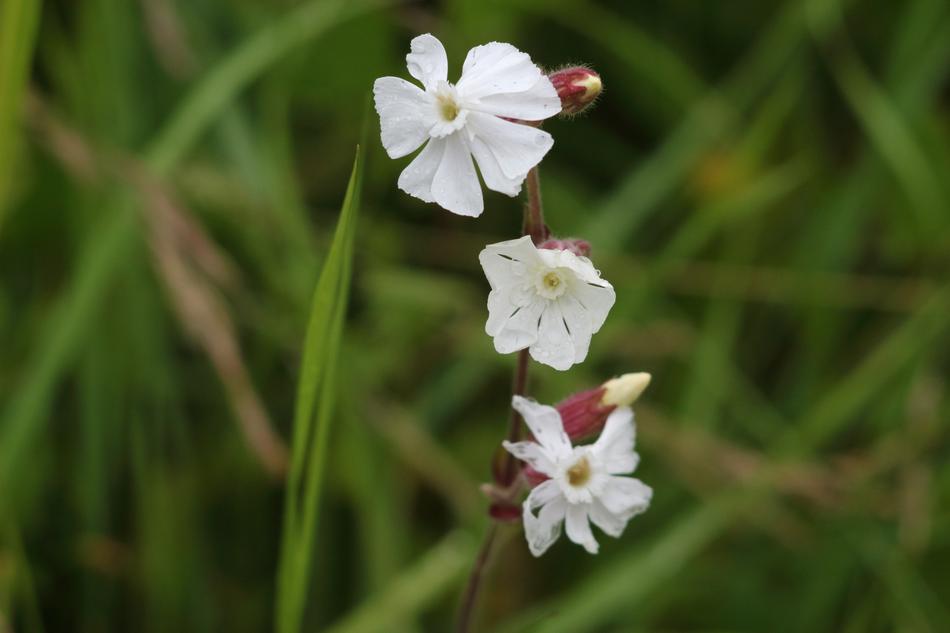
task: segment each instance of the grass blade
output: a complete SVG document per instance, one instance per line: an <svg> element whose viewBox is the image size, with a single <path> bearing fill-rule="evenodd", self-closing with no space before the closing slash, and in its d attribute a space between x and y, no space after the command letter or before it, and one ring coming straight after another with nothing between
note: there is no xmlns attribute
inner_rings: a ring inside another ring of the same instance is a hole
<svg viewBox="0 0 950 633"><path fill-rule="evenodd" d="M296 403L290 472L286 491L283 536L278 574L278 591L275 628L281 633L297 632L303 619L305 599L310 579L310 569L330 426L332 422L335 390L335 368L340 348L351 273L351 264L362 174L362 164L358 151L333 241L315 290L307 330Z"/></svg>
<svg viewBox="0 0 950 633"><path fill-rule="evenodd" d="M16 177L14 166L14 159L17 149L18 135L14 132L19 125L23 94L28 77L28 71L32 57L40 11L40 0L6 0L0 7L0 227L2 227L5 207L11 192L11 186Z"/></svg>

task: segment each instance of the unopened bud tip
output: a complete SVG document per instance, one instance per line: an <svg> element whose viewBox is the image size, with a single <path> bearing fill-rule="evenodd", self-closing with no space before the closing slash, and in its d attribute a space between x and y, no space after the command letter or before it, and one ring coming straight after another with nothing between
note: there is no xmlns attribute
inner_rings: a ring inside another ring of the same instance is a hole
<svg viewBox="0 0 950 633"><path fill-rule="evenodd" d="M605 391L600 402L606 406L628 406L635 402L648 386L651 380L651 374L640 372L626 374L608 381L603 384Z"/></svg>

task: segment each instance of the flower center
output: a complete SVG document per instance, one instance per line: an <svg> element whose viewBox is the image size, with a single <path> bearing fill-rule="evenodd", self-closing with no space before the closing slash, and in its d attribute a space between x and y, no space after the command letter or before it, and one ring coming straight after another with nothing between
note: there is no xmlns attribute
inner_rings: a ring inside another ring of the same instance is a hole
<svg viewBox="0 0 950 633"><path fill-rule="evenodd" d="M430 135L435 138L442 138L455 132L464 126L467 116L467 111L464 105L465 103L454 86L446 81L440 81L437 87L429 93L433 96L434 118L435 120L429 131Z"/></svg>
<svg viewBox="0 0 950 633"><path fill-rule="evenodd" d="M575 487L580 487L586 484L589 480L591 476L591 470L590 465L586 457L583 457L572 465L566 472L568 482Z"/></svg>
<svg viewBox="0 0 950 633"><path fill-rule="evenodd" d="M556 299L562 295L567 289L566 280L558 270L549 269L546 271L542 271L536 279L535 287L539 295L547 299Z"/></svg>
<svg viewBox="0 0 950 633"><path fill-rule="evenodd" d="M454 121L459 114L460 108L456 101L448 94L443 93L438 95L437 99L439 103L439 110L441 115L445 121L450 122Z"/></svg>

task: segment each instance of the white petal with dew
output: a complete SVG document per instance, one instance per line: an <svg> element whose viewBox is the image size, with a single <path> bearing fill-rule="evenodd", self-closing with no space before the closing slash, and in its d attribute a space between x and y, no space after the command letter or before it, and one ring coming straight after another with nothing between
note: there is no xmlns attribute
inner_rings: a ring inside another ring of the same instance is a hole
<svg viewBox="0 0 950 633"><path fill-rule="evenodd" d="M506 354L522 350L534 344L538 338L538 318L545 307L544 302L534 301L520 306L511 298L517 294L516 290L507 289L491 290L488 299L489 318L486 322L486 333L493 337L493 343L497 353Z"/></svg>
<svg viewBox="0 0 950 633"><path fill-rule="evenodd" d="M586 307L581 304L572 294L568 293L558 299L557 303L573 344L574 354L574 363L580 363L586 359L592 336L592 330L591 317Z"/></svg>
<svg viewBox="0 0 950 633"><path fill-rule="evenodd" d="M532 554L537 557L542 555L559 537L567 508L566 502L560 495L559 487L554 481L548 480L535 487L523 503L523 519L526 539ZM533 509L542 508L538 514L534 515Z"/></svg>
<svg viewBox="0 0 950 633"><path fill-rule="evenodd" d="M609 312L616 300L616 294L611 284L599 278L595 281L589 281L579 277L572 286L572 294L586 309L592 332L596 333L603 325Z"/></svg>
<svg viewBox="0 0 950 633"><path fill-rule="evenodd" d="M574 344L557 303L549 301L541 315L538 333L538 340L529 349L530 354L533 359L561 371L569 369L575 363L575 353Z"/></svg>
<svg viewBox="0 0 950 633"><path fill-rule="evenodd" d="M457 133L445 138L446 147L444 155L432 182L432 197L442 207L456 214L473 217L479 216L483 210L483 201L480 184L476 173L471 154L461 134Z"/></svg>
<svg viewBox="0 0 950 633"><path fill-rule="evenodd" d="M382 144L391 158L399 158L407 155L416 150L423 142L429 138L428 131L433 122L432 107L432 97L410 82L394 77L383 77L375 81L373 90L376 110L380 118Z"/></svg>
<svg viewBox="0 0 950 633"><path fill-rule="evenodd" d="M519 195L525 177L510 178L504 174L497 159L483 139L474 135L469 142L474 157L477 163L486 187L491 190L513 197Z"/></svg>
<svg viewBox="0 0 950 633"><path fill-rule="evenodd" d="M591 447L592 452L601 463L606 472L613 475L628 474L634 471L638 462L638 457L634 450L635 435L634 416L632 409L628 407L619 407L610 413L599 438Z"/></svg>
<svg viewBox="0 0 950 633"><path fill-rule="evenodd" d="M479 254L479 261L490 284L493 289L509 287L513 284L520 284L526 273L540 265L538 250L533 244L530 236L524 236L520 238L488 245Z"/></svg>
<svg viewBox="0 0 950 633"><path fill-rule="evenodd" d="M436 38L430 34L424 34L412 39L410 46L411 51L406 57L409 73L423 84L427 90L435 90L439 81L447 81L447 70L448 66L447 57L442 43Z"/></svg>
<svg viewBox="0 0 950 633"><path fill-rule="evenodd" d="M398 187L405 192L426 202L435 202L432 192L432 184L443 158L447 144L446 139L432 139L401 173L398 180Z"/></svg>
<svg viewBox="0 0 950 633"><path fill-rule="evenodd" d="M540 404L533 400L519 396L513 396L512 405L517 412L522 415L526 424L537 442L545 449L551 459L555 461L571 455L572 451L570 440L564 430L561 416L554 407Z"/></svg>
<svg viewBox="0 0 950 633"><path fill-rule="evenodd" d="M599 545L593 535L589 522L586 504L582 505L570 505L567 509L565 522L566 534L571 541L584 547L586 551L592 554L596 554L599 549Z"/></svg>
<svg viewBox="0 0 950 633"><path fill-rule="evenodd" d="M459 92L468 100L479 99L489 95L502 93L523 92L532 89L542 75L541 71L531 60L529 55L506 43L491 42L471 49L466 56L461 77L457 85Z"/></svg>
<svg viewBox="0 0 950 633"><path fill-rule="evenodd" d="M502 172L506 178L523 180L530 169L536 166L551 148L554 142L550 134L535 127L504 120L496 116L475 112L471 112L467 121L467 128L471 134L480 139L495 158Z"/></svg>
<svg viewBox="0 0 950 633"><path fill-rule="evenodd" d="M473 110L497 116L528 121L541 121L559 113L561 109L561 102L556 90L551 82L546 76L542 75L532 87L522 92L517 92L485 95L472 107Z"/></svg>
<svg viewBox="0 0 950 633"><path fill-rule="evenodd" d="M595 499L590 505L588 514L591 522L609 536L616 538L621 536L629 519L615 515L609 512L600 500Z"/></svg>
<svg viewBox="0 0 950 633"><path fill-rule="evenodd" d="M532 441L525 441L512 443L507 440L503 442L503 446L507 451L520 460L525 462L539 472L552 477L555 473L555 465L550 457L539 443Z"/></svg>
<svg viewBox="0 0 950 633"><path fill-rule="evenodd" d="M611 476L600 498L606 509L613 514L628 519L645 511L649 506L652 496L652 489L639 480L629 477Z"/></svg>

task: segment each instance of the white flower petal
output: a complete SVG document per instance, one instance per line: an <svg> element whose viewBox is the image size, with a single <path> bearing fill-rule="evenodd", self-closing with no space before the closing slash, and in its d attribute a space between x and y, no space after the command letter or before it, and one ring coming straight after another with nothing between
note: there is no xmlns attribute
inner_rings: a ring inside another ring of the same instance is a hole
<svg viewBox="0 0 950 633"><path fill-rule="evenodd" d="M542 313L538 330L538 340L529 349L530 354L533 359L561 371L569 369L575 363L575 352L574 343L557 302L550 302Z"/></svg>
<svg viewBox="0 0 950 633"><path fill-rule="evenodd" d="M605 471L612 475L628 474L634 471L638 462L638 455L634 452L635 431L633 410L628 407L617 407L608 417L599 438L591 447L592 452L601 463Z"/></svg>
<svg viewBox="0 0 950 633"><path fill-rule="evenodd" d="M594 281L590 281L582 278L576 280L571 289L572 294L579 303L586 309L591 325L592 332L596 333L603 325L609 312L616 300L616 294L611 284L604 280L599 278Z"/></svg>
<svg viewBox="0 0 950 633"><path fill-rule="evenodd" d="M610 513L627 520L645 511L649 506L652 496L652 489L639 480L630 477L610 476L607 484L600 499L604 506Z"/></svg>
<svg viewBox="0 0 950 633"><path fill-rule="evenodd" d="M558 485L553 480L548 480L535 487L524 502L523 507L523 519L526 539L532 554L537 557L542 555L559 537L567 506L560 492ZM536 517L532 510L541 506L540 513Z"/></svg>
<svg viewBox="0 0 950 633"><path fill-rule="evenodd" d="M506 440L503 442L503 446L507 451L520 460L525 462L538 471L550 477L555 474L555 465L539 443L532 441L525 441L513 443Z"/></svg>
<svg viewBox="0 0 950 633"><path fill-rule="evenodd" d="M572 294L565 294L557 300L564 322L573 343L574 355L574 363L581 363L586 359L590 344L593 330L589 311Z"/></svg>
<svg viewBox="0 0 950 633"><path fill-rule="evenodd" d="M490 284L493 289L508 287L515 283L520 283L526 272L540 263L538 249L534 246L530 236L524 236L520 238L488 245L479 253L479 261Z"/></svg>
<svg viewBox="0 0 950 633"><path fill-rule="evenodd" d="M406 56L408 70L411 75L422 83L427 90L434 90L437 86L439 81L446 81L448 64L446 54L442 43L436 38L430 34L424 34L413 39L410 46L411 52Z"/></svg>
<svg viewBox="0 0 950 633"><path fill-rule="evenodd" d="M592 503L589 509L589 517L592 523L608 535L616 538L621 536L629 519L612 514L608 511L601 501L595 499Z"/></svg>
<svg viewBox="0 0 950 633"><path fill-rule="evenodd" d="M551 82L547 77L542 75L534 85L526 91L510 93L492 94L483 97L471 108L480 112L508 118L529 121L540 121L555 115L561 111L561 102L556 90Z"/></svg>
<svg viewBox="0 0 950 633"><path fill-rule="evenodd" d="M398 180L398 187L403 191L426 202L435 202L432 192L432 183L443 158L447 144L446 139L432 139L403 171Z"/></svg>
<svg viewBox="0 0 950 633"><path fill-rule="evenodd" d="M553 462L568 456L573 452L570 441L564 430L561 416L554 407L542 405L533 400L515 395L512 399L512 406L523 418L535 439L546 451Z"/></svg>
<svg viewBox="0 0 950 633"><path fill-rule="evenodd" d="M470 139L469 144L486 186L492 190L513 197L519 195L525 177L510 178L504 174L498 161L487 144L481 137L474 136Z"/></svg>
<svg viewBox="0 0 950 633"><path fill-rule="evenodd" d="M476 217L483 212L483 202L480 184L476 173L471 154L461 134L457 133L445 138L445 151L432 183L431 190L433 199L445 209L460 215Z"/></svg>
<svg viewBox="0 0 950 633"><path fill-rule="evenodd" d="M506 354L522 350L534 344L538 338L538 321L544 306L544 302L536 301L524 306L517 305L512 299L513 293L505 290L492 290L488 298L489 317L486 323L486 333L493 337L493 343L497 353Z"/></svg>
<svg viewBox="0 0 950 633"><path fill-rule="evenodd" d="M553 145L553 138L547 132L531 126L507 121L495 116L472 111L467 118L467 128L472 135L480 139L495 158L505 178L523 180L526 176L528 171L540 162Z"/></svg>
<svg viewBox="0 0 950 633"><path fill-rule="evenodd" d="M566 534L571 541L584 547L589 553L594 554L598 552L599 546L593 535L588 519L587 504L581 505L569 505L567 509L565 522Z"/></svg>
<svg viewBox="0 0 950 633"><path fill-rule="evenodd" d="M533 511L547 504L553 500L562 496L559 488L555 482L551 480L547 480L532 489L525 501L525 506L529 511Z"/></svg>
<svg viewBox="0 0 950 633"><path fill-rule="evenodd" d="M471 49L464 62L462 75L457 85L459 92L467 99L479 99L488 95L526 91L534 87L542 75L541 71L531 60L527 54L506 43L491 42Z"/></svg>
<svg viewBox="0 0 950 633"><path fill-rule="evenodd" d="M407 155L416 150L423 142L429 138L428 131L433 122L432 109L432 97L411 83L397 77L383 77L375 81L373 90L376 110L380 118L382 144L391 158L399 158Z"/></svg>

